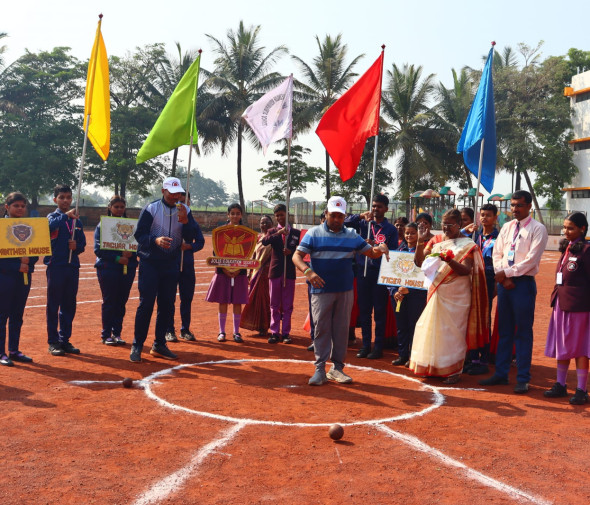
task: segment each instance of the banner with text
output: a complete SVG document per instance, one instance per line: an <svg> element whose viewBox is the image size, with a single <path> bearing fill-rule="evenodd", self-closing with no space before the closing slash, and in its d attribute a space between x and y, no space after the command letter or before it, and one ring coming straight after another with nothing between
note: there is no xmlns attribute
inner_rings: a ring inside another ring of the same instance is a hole
<svg viewBox="0 0 590 505"><path fill-rule="evenodd" d="M382 260L378 280L378 284L390 286L403 286L408 288L421 289L428 289L425 285L425 276L421 269L414 264L414 253L393 251L390 251L390 262Z"/></svg>
<svg viewBox="0 0 590 505"><path fill-rule="evenodd" d="M138 245L134 237L138 219L112 217L102 216L100 224L100 248L107 250L115 250L136 252Z"/></svg>
<svg viewBox="0 0 590 505"><path fill-rule="evenodd" d="M0 258L22 257L29 256L44 256L51 255L51 243L49 229L49 224L47 218L6 218L0 220Z"/></svg>

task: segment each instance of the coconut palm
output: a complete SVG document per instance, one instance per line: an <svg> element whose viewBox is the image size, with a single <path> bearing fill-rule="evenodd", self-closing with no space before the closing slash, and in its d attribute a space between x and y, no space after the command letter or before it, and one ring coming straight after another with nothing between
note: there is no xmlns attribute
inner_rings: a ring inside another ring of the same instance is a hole
<svg viewBox="0 0 590 505"><path fill-rule="evenodd" d="M305 102L300 111L300 121L310 124L320 119L327 109L349 88L357 74L353 72L353 68L364 55L356 56L347 66L345 62L348 50L347 45L342 43L342 37L340 33L334 38L327 34L322 42L317 35L316 40L320 54L314 58L311 66L296 56L291 56L299 65L304 76L306 83L298 83L298 88L304 98ZM326 199L330 198L330 181L329 176L330 160L327 150L325 154L326 170Z"/></svg>
<svg viewBox="0 0 590 505"><path fill-rule="evenodd" d="M384 150L389 157L399 155L397 163L398 171L397 175L400 197L406 200L409 209L409 199L411 192L421 184L444 182L444 178L440 158L441 145L440 130L436 124L433 113L428 105L434 90L434 73L422 79L422 67L406 64L400 69L394 64L392 70L387 71L387 84L382 97L382 115L389 124L386 130L390 134L388 143L384 143Z"/></svg>
<svg viewBox="0 0 590 505"><path fill-rule="evenodd" d="M264 47L259 43L260 26L245 27L241 20L238 29L227 31L227 39L223 41L211 35L206 35L212 43L216 55L214 71L210 73L203 70L206 79L199 90L199 98L197 107L198 115L197 122L201 136L202 145L205 153L218 145L221 149L222 154L226 154L228 146L237 140L237 175L240 204L245 208L242 181L242 137L245 132L254 146L259 146L255 136L245 123L241 117L246 108L261 97L265 93L278 85L285 78L276 72L271 72L272 67L281 56L287 52L286 47L281 45L266 53Z"/></svg>

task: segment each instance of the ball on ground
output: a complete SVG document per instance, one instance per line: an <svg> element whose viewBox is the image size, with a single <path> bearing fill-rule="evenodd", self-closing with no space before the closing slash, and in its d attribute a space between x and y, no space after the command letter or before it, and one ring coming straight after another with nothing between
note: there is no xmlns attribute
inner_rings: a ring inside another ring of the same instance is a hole
<svg viewBox="0 0 590 505"><path fill-rule="evenodd" d="M333 424L329 429L329 435L331 439L335 440L339 440L343 437L344 433L344 430L342 426L338 424Z"/></svg>
<svg viewBox="0 0 590 505"><path fill-rule="evenodd" d="M127 377L122 380L122 383L123 387L127 388L131 388L133 385L133 381L132 379Z"/></svg>

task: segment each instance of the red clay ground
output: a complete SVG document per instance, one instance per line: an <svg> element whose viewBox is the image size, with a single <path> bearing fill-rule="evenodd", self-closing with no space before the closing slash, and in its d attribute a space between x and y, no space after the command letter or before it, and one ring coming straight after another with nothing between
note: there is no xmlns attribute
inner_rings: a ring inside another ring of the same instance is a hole
<svg viewBox="0 0 590 505"><path fill-rule="evenodd" d="M354 378L353 385L306 386L312 368L307 335L301 330L307 310L305 285L301 280L297 287L293 345L272 345L246 331L244 344L217 343L217 307L203 301L212 272L202 261L210 252L210 237L206 249L197 255L197 283L192 320L197 342L170 344L181 360L172 362L145 356L142 364L129 363L129 348L108 348L100 342L100 294L94 269L92 247L83 255L78 306L72 342L83 350L80 356L52 357L46 351L44 270L35 273L21 340L21 349L36 359L33 364L0 369L1 430L3 434L1 504L150 504L287 503L295 505L356 503L463 504L552 503L587 505L590 495L587 476L590 407L571 407L566 399L546 400L541 393L554 382L554 363L543 355L556 253L545 253L540 275L531 392L524 397L513 394L511 385L476 391L478 378L465 376L457 386L444 390L440 381L417 382L406 369L391 366L392 351L379 361L356 359L356 345L348 351L349 364L376 369L347 369ZM122 337L131 342L138 290L133 289ZM328 438L326 424L347 423L343 440L337 443ZM146 380L125 390L119 382L125 377ZM183 364L194 364L155 378L149 375ZM568 378L570 387L576 387L573 367Z"/></svg>

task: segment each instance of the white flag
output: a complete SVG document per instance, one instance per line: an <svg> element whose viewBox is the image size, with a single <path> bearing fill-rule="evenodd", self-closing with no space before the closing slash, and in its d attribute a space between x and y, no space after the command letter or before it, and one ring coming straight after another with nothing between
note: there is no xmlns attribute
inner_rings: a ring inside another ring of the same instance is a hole
<svg viewBox="0 0 590 505"><path fill-rule="evenodd" d="M265 155L269 145L274 142L283 139L292 137L292 109L293 87L293 75L291 74L282 84L270 91L246 109L242 116L247 122L252 129L259 140Z"/></svg>

